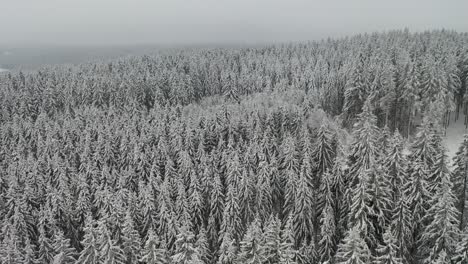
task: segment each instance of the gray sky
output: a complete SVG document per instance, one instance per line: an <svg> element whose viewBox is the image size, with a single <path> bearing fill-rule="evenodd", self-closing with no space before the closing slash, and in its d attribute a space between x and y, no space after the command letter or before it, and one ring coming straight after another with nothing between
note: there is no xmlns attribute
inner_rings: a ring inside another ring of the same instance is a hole
<svg viewBox="0 0 468 264"><path fill-rule="evenodd" d="M407 28L413 31L444 28L468 32L468 0L327 0L174 0L0 0L0 44L16 44L20 45L37 44L73 44L77 45L140 44L241 43L249 43L309 40L367 32Z"/></svg>

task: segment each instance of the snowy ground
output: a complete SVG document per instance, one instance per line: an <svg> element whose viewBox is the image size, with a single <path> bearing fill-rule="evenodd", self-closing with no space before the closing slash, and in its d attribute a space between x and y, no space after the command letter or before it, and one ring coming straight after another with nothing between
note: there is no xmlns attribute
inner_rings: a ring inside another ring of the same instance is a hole
<svg viewBox="0 0 468 264"><path fill-rule="evenodd" d="M450 163L452 162L452 158L453 158L460 145L463 140L463 135L468 132L468 131L465 127L464 122L465 117L461 112L459 118L455 122L455 115L456 114L452 113L450 123L446 130L446 134L443 142L444 142L445 146L447 149L447 154L449 158Z"/></svg>

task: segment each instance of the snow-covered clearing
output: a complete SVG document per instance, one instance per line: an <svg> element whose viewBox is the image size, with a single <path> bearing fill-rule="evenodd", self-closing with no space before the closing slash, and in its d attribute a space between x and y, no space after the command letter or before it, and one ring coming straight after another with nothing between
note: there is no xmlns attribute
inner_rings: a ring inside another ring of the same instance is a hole
<svg viewBox="0 0 468 264"><path fill-rule="evenodd" d="M445 136L443 142L447 150L447 156L448 154L450 165L452 162L452 160L461 143L463 140L463 135L468 132L464 123L465 117L461 111L459 117L456 121L455 118L455 113L451 114L449 126L447 128L445 132Z"/></svg>

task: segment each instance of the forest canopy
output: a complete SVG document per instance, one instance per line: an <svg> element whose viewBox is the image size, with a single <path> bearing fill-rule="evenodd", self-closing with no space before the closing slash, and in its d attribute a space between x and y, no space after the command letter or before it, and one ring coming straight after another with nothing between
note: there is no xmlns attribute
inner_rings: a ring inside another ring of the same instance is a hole
<svg viewBox="0 0 468 264"><path fill-rule="evenodd" d="M269 263L468 263L468 247L466 182L468 173L468 135L450 163L441 139L450 117L467 118L468 58L468 34L449 31L432 31L413 33L405 30L359 35L338 39L250 48L176 49L156 54L74 65L45 66L35 71L0 73L0 263Z"/></svg>

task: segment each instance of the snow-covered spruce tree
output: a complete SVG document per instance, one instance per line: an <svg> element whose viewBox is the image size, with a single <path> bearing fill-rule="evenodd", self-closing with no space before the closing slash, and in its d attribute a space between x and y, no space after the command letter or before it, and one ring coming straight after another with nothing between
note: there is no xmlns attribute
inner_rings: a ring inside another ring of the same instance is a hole
<svg viewBox="0 0 468 264"><path fill-rule="evenodd" d="M455 206L456 199L452 190L453 186L449 175L445 174L441 179L440 185L434 197L431 198L431 207L426 213L425 218L429 219L429 223L426 227L421 237L424 251L422 251L427 261L435 261L440 254L444 251L450 259L453 255L457 245L460 233L459 228L459 213Z"/></svg>
<svg viewBox="0 0 468 264"><path fill-rule="evenodd" d="M100 263L107 264L125 264L125 256L123 251L116 241L112 238L111 234L104 221L100 220L98 223L98 230L99 236L98 240L99 248L99 257Z"/></svg>
<svg viewBox="0 0 468 264"><path fill-rule="evenodd" d="M454 256L452 258L453 261L458 264L464 264L468 263L468 229L465 228L459 237L459 240L455 250Z"/></svg>
<svg viewBox="0 0 468 264"><path fill-rule="evenodd" d="M263 263L267 258L264 249L262 234L260 223L257 217L250 225L245 233L244 237L240 243L240 250L237 259L237 263L259 264Z"/></svg>
<svg viewBox="0 0 468 264"><path fill-rule="evenodd" d="M314 236L313 222L316 217L313 208L313 190L310 182L309 181L309 177L307 177L307 169L308 163L305 161L301 168L300 173L297 177L297 180L294 185L295 191L294 206L292 212L291 212L294 219L294 229L296 241L297 243L301 243L304 241L308 244Z"/></svg>
<svg viewBox="0 0 468 264"><path fill-rule="evenodd" d="M84 235L83 240L80 242L83 248L79 254L78 261L77 259L77 264L99 264L99 253L98 234L96 225L96 221L93 219L91 215L88 215L85 220Z"/></svg>
<svg viewBox="0 0 468 264"><path fill-rule="evenodd" d="M135 263L140 257L141 241L139 233L135 229L134 223L131 215L129 211L127 211L123 224L122 232L121 237L123 251L125 255L126 259L126 263Z"/></svg>
<svg viewBox="0 0 468 264"><path fill-rule="evenodd" d="M379 130L376 124L376 116L372 113L371 98L368 98L363 107L363 111L358 116L358 122L354 125L353 134L353 140L351 144L349 160L349 177L350 187L353 187L359 183L359 176L362 172L370 169L375 166L379 156L377 137L379 133Z"/></svg>
<svg viewBox="0 0 468 264"><path fill-rule="evenodd" d="M361 112L368 93L368 87L369 85L365 75L365 56L361 52L358 57L352 65L351 76L347 80L344 93L344 103L342 111L345 115L345 120L347 120L352 123L357 114Z"/></svg>
<svg viewBox="0 0 468 264"><path fill-rule="evenodd" d="M29 238L26 238L25 243L23 260L22 264L37 264L38 262L38 261L35 255L34 245L32 243Z"/></svg>
<svg viewBox="0 0 468 264"><path fill-rule="evenodd" d="M331 261L336 249L336 236L335 215L334 211L333 204L331 204L329 199L326 199L324 207L321 214L320 221L321 226L320 227L319 253L320 261L322 262Z"/></svg>
<svg viewBox="0 0 468 264"><path fill-rule="evenodd" d="M7 222L2 228L1 232L2 238L0 241L0 259L1 263L20 263L24 260L23 257L23 253L21 249L21 239L18 235L15 226Z"/></svg>
<svg viewBox="0 0 468 264"><path fill-rule="evenodd" d="M46 231L44 222L40 221L39 228L39 233L38 242L39 246L38 251L38 258L39 262L49 263L53 260L54 252L52 244L53 243Z"/></svg>
<svg viewBox="0 0 468 264"><path fill-rule="evenodd" d="M423 219L429 207L429 201L430 197L428 189L427 175L428 175L426 166L423 161L418 160L414 161L411 161L408 167L409 169L408 175L409 177L408 181L404 187L405 195L408 201L409 211L412 212L412 222L411 229L412 239L407 241L411 243L408 248L409 250L409 255L414 258L420 258L419 253L421 249L421 242L420 238L424 231L424 229L427 224Z"/></svg>
<svg viewBox="0 0 468 264"><path fill-rule="evenodd" d="M435 163L430 170L431 172L428 179L428 190L431 196L435 195L437 191L440 186L442 179L446 177L451 178L451 173L448 167L447 160L448 158L446 154L445 155L445 150L440 150L438 154L435 157Z"/></svg>
<svg viewBox="0 0 468 264"><path fill-rule="evenodd" d="M397 256L403 260L406 264L410 258L409 253L409 248L412 244L412 216L411 212L409 208L409 202L405 193L403 192L398 196L398 200L394 204L392 212L392 217L390 225L391 232L397 246Z"/></svg>
<svg viewBox="0 0 468 264"><path fill-rule="evenodd" d="M382 162L383 164L383 168L386 173L387 178L391 188L391 192L392 202L396 202L398 200L398 196L401 192L400 191L401 187L406 183L407 177L407 160L403 153L404 150L403 139L397 129L389 140L389 144L385 152L386 154L383 158Z"/></svg>
<svg viewBox="0 0 468 264"><path fill-rule="evenodd" d="M466 194L467 190L466 189L468 173L468 134L464 134L464 139L454 157L454 168L452 174L452 180L454 187L454 193L456 196L458 201L457 203L457 207L460 211L460 228L464 230L466 221L467 215L466 201L467 197Z"/></svg>
<svg viewBox="0 0 468 264"><path fill-rule="evenodd" d="M238 191L240 195L239 203L241 215L241 222L244 223L243 227L248 223L252 221L255 214L254 201L254 176L252 171L246 172L248 171L243 171L241 180L240 182Z"/></svg>
<svg viewBox="0 0 468 264"><path fill-rule="evenodd" d="M297 264L297 260L296 262L297 256L297 251L295 248L295 241L293 227L293 219L290 215L281 233L281 241L279 251L280 263L289 264Z"/></svg>
<svg viewBox="0 0 468 264"><path fill-rule="evenodd" d="M141 252L141 257L139 261L146 264L169 264L169 259L167 251L164 245L159 240L153 230L149 230L147 237L147 239Z"/></svg>
<svg viewBox="0 0 468 264"><path fill-rule="evenodd" d="M298 175L300 170L297 150L296 149L295 139L290 135L285 138L282 145L281 164L281 171L282 175L285 200L283 210L283 214L287 215L294 210L296 193L296 184L298 180Z"/></svg>
<svg viewBox="0 0 468 264"><path fill-rule="evenodd" d="M224 195L225 197L224 187L222 184L219 174L215 172L214 178L211 184L210 199L210 210L208 222L208 231L210 240L217 245L220 239L218 237L221 225L223 220L222 220L224 208Z"/></svg>
<svg viewBox="0 0 468 264"><path fill-rule="evenodd" d="M221 241L218 253L218 257L217 264L234 264L237 256L238 250L236 243L236 241L232 239L232 235L228 232L223 232L222 235Z"/></svg>
<svg viewBox="0 0 468 264"><path fill-rule="evenodd" d="M189 210L192 217L192 223L196 231L200 228L205 220L204 218L205 214L205 207L204 200L202 194L202 186L200 181L200 177L196 174L192 173L190 178L189 195L190 206Z"/></svg>
<svg viewBox="0 0 468 264"><path fill-rule="evenodd" d="M55 254L52 261L53 264L70 264L75 263L76 259L75 260L76 254L76 249L71 246L70 245L70 239L64 237L63 233L61 231L57 231L54 238L53 245L54 250Z"/></svg>
<svg viewBox="0 0 468 264"><path fill-rule="evenodd" d="M270 167L264 155L262 155L259 165L256 187L255 206L258 213L262 221L266 221L272 209L272 196L271 171Z"/></svg>
<svg viewBox="0 0 468 264"><path fill-rule="evenodd" d="M198 253L199 257L203 262L204 263L210 263L211 257L208 241L207 232L205 228L201 227L196 237L195 247Z"/></svg>
<svg viewBox="0 0 468 264"><path fill-rule="evenodd" d="M387 229L383 235L383 243L378 246L376 250L377 254L377 255L374 260L373 263L378 264L404 264L403 260L399 257L398 256L398 245L390 230L391 229Z"/></svg>
<svg viewBox="0 0 468 264"><path fill-rule="evenodd" d="M281 222L277 216L271 215L265 223L263 230L263 242L262 242L264 249L264 254L266 258L266 263L277 263L280 257L279 257L281 238Z"/></svg>
<svg viewBox="0 0 468 264"><path fill-rule="evenodd" d="M239 199L239 195L236 188L229 185L226 197L226 201L223 213L223 221L221 225L219 238L224 240L223 233L229 232L232 236L232 240L233 239L237 241L242 233L242 223L240 213Z"/></svg>
<svg viewBox="0 0 468 264"><path fill-rule="evenodd" d="M370 263L371 259L371 253L366 243L360 234L361 232L357 226L349 230L344 239L338 247L337 253L335 257L335 263L342 264L365 264Z"/></svg>
<svg viewBox="0 0 468 264"><path fill-rule="evenodd" d="M190 229L188 223L183 224L179 230L175 244L175 252L171 257L173 264L201 264L204 262L201 260L195 245L195 237Z"/></svg>
<svg viewBox="0 0 468 264"><path fill-rule="evenodd" d="M371 200L371 196L369 192L369 171L362 171L359 177L359 182L353 189L352 193L350 210L348 215L349 219L349 223L352 228L359 232L359 235L370 245L376 245L377 239L375 236L375 232L373 223L371 221L371 217L375 214L372 207L370 206Z"/></svg>

